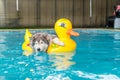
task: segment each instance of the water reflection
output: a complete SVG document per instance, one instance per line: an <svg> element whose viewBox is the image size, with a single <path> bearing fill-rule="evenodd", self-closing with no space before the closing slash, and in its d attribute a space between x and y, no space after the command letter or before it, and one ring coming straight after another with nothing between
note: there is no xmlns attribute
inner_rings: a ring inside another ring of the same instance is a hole
<svg viewBox="0 0 120 80"><path fill-rule="evenodd" d="M9 48L4 44L0 44L0 53L1 53L7 50Z"/></svg>
<svg viewBox="0 0 120 80"><path fill-rule="evenodd" d="M2 53L8 49L8 48L5 43L6 41L6 36L3 34L1 34L0 37L1 38L0 41L0 58L4 57L4 55Z"/></svg>
<svg viewBox="0 0 120 80"><path fill-rule="evenodd" d="M114 39L117 39L115 40L120 39L120 34L118 33L117 32L114 36Z"/></svg>
<svg viewBox="0 0 120 80"><path fill-rule="evenodd" d="M2 80L6 80L6 77L4 76L0 76L0 79Z"/></svg>
<svg viewBox="0 0 120 80"><path fill-rule="evenodd" d="M65 70L69 68L70 66L75 64L74 60L73 62L72 59L73 55L74 57L75 52L68 52L64 53L55 53L57 54L54 53L50 54L49 57L49 61L54 63L51 65L57 69L55 70Z"/></svg>
<svg viewBox="0 0 120 80"><path fill-rule="evenodd" d="M74 57L75 52L71 52L61 53L56 53L48 54L44 52L41 52L37 54L32 52L27 51L23 51L23 55L27 56L34 55L35 60L38 60L40 64L41 63L45 63L48 62L46 63L50 62L51 63L52 62L51 66L52 64L52 67L55 67L57 71L58 70L65 70L69 68L71 66L75 64L74 60L73 62L72 59L73 55Z"/></svg>
<svg viewBox="0 0 120 80"><path fill-rule="evenodd" d="M28 56L29 56L33 54L33 52L29 51L23 51L23 55Z"/></svg>

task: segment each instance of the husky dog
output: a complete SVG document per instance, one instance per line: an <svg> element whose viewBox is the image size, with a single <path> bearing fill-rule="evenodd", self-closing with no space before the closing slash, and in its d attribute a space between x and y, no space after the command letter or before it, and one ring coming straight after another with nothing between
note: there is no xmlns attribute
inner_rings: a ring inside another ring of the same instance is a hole
<svg viewBox="0 0 120 80"><path fill-rule="evenodd" d="M30 42L31 44L31 46L35 52L42 52L40 51L46 52L48 47L51 43L54 43L58 45L64 46L64 43L60 41L56 35L53 35L45 33L37 33L33 35Z"/></svg>

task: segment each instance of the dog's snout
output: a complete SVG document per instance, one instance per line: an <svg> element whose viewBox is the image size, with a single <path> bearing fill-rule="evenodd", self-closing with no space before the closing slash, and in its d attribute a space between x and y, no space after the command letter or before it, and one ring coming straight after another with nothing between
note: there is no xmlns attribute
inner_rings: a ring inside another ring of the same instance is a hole
<svg viewBox="0 0 120 80"><path fill-rule="evenodd" d="M39 49L38 47L37 51L41 51L40 47Z"/></svg>

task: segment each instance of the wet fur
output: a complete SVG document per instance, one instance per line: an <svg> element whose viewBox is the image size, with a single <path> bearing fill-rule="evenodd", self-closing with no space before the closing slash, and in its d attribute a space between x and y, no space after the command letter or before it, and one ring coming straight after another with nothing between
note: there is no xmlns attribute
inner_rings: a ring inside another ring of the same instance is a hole
<svg viewBox="0 0 120 80"><path fill-rule="evenodd" d="M49 34L45 33L37 33L33 35L30 42L31 44L31 46L35 52L39 52L43 51L46 52L49 45L53 43L61 46L64 46L64 43L60 41L56 35Z"/></svg>
<svg viewBox="0 0 120 80"><path fill-rule="evenodd" d="M35 52L43 51L46 52L49 45L52 43L52 39L58 36L48 34L46 33L37 33L33 35L31 39L31 46Z"/></svg>

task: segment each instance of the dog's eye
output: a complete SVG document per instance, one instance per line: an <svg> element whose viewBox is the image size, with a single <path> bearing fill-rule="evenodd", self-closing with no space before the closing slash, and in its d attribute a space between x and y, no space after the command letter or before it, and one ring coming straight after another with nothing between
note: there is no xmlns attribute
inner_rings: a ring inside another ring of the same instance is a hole
<svg viewBox="0 0 120 80"><path fill-rule="evenodd" d="M40 43L43 44L42 40Z"/></svg>

